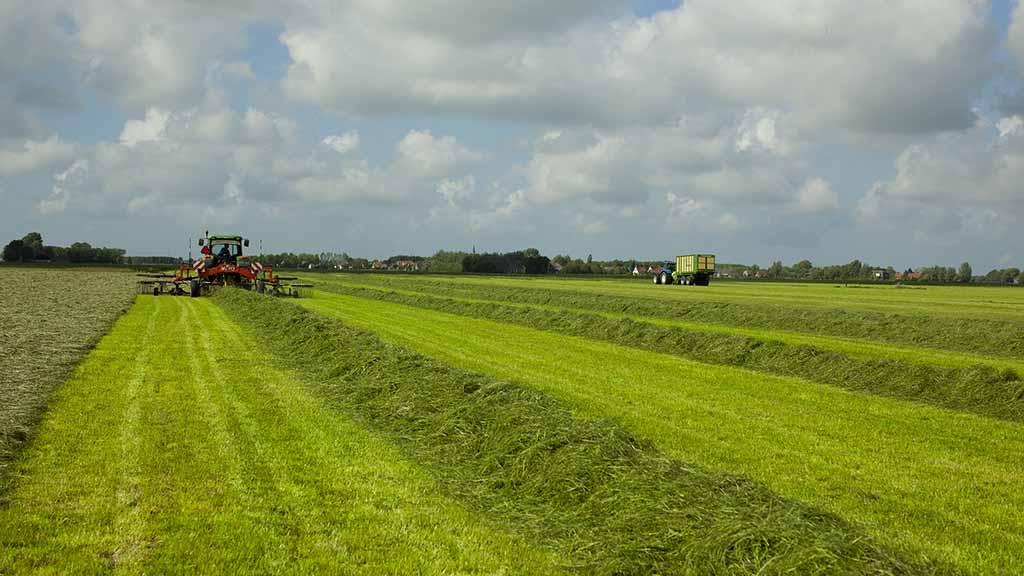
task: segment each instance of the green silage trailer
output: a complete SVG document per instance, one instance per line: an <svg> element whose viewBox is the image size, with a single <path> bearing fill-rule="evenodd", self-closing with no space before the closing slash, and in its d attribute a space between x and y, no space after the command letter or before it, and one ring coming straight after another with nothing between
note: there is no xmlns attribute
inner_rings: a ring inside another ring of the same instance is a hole
<svg viewBox="0 0 1024 576"><path fill-rule="evenodd" d="M654 277L654 284L671 284L708 286L715 270L715 256L710 254L691 254L678 256L674 266L669 261L664 265L661 272Z"/></svg>

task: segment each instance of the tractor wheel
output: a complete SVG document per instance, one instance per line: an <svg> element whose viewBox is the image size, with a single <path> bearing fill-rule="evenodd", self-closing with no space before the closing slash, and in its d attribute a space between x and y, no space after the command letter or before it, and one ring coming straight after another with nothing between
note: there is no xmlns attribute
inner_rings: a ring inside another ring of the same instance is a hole
<svg viewBox="0 0 1024 576"><path fill-rule="evenodd" d="M672 284L672 282L671 278L668 273L662 271L661 276L661 284L668 285Z"/></svg>
<svg viewBox="0 0 1024 576"><path fill-rule="evenodd" d="M660 274L656 274L655 276L654 274L653 280L654 284L660 284L661 282L661 278Z"/></svg>
<svg viewBox="0 0 1024 576"><path fill-rule="evenodd" d="M190 297L195 298L200 296L201 292L201 283L197 280L192 280L190 283L190 289L189 293Z"/></svg>

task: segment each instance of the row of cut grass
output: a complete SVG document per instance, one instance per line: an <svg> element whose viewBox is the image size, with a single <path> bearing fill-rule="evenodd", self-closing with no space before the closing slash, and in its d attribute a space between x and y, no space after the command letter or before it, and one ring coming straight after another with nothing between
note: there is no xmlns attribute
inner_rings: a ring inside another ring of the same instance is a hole
<svg viewBox="0 0 1024 576"><path fill-rule="evenodd" d="M425 294L366 288L330 283L323 287L328 291L509 323L680 356L707 363L738 366L767 373L800 377L861 392L910 400L1015 421L1024 420L1024 383L1015 371L978 364L960 368L927 366L883 358L853 357L808 345L795 345L775 340L763 340L737 334L698 330L576 311L555 310L524 305L503 305L496 302L442 297Z"/></svg>
<svg viewBox="0 0 1024 576"><path fill-rule="evenodd" d="M496 574L501 573L548 574L558 572L556 558L445 497L429 474L402 456L393 446L327 406L292 375L273 366L257 342L208 300L143 296L59 390L35 441L17 462L10 489L0 509L0 573L234 573Z"/></svg>
<svg viewBox="0 0 1024 576"><path fill-rule="evenodd" d="M412 276L369 276L343 275L344 281L367 282L398 289L416 285L439 295L473 298L484 297L509 303L518 303L593 310L618 314L729 326L788 331L869 340L900 345L932 348L1024 360L1024 322L1005 319L956 318L888 313L848 309L840 297L836 299L831 308L764 303L740 298L717 302L709 298L666 299L659 296L665 291L687 291L708 296L720 288L648 286L648 295L616 296L613 282L608 282L610 292L602 293L591 290L573 291L576 281L534 280L539 284L502 278L474 278L469 281ZM331 282L331 275L316 278L318 282ZM553 282L560 288L550 288Z"/></svg>
<svg viewBox="0 0 1024 576"><path fill-rule="evenodd" d="M386 286L375 282L364 282L347 275L327 275L317 278L319 289L343 292L348 289L376 290L414 296L425 295L457 301L479 303L494 303L510 307L526 307L542 310L583 314L592 314L611 319L626 319L669 327L678 327L686 330L742 336L767 342L775 341L796 346L809 346L855 358L896 360L911 364L957 368L970 368L980 364L1002 370L1011 371L1017 375L1024 374L1024 361L1009 359L1004 357L877 342L869 340L831 336L776 329L764 329L704 323L673 319L608 312L600 310L528 303L506 302L483 291L473 293L473 297L444 294L415 283L399 286L394 284Z"/></svg>
<svg viewBox="0 0 1024 576"><path fill-rule="evenodd" d="M417 460L429 466L449 490L477 509L504 518L553 548L558 555L580 572L600 574L650 574L915 573L939 568L907 562L832 516L780 498L743 478L714 473L667 458L616 425L604 421L575 419L564 406L537 390L455 369L401 348L386 345L372 335L285 303L238 291L223 291L216 299L235 319L253 326L272 350L313 381L332 402L393 439Z"/></svg>
<svg viewBox="0 0 1024 576"><path fill-rule="evenodd" d="M745 474L787 496L818 505L864 527L885 544L946 561L967 572L1012 573L1024 563L1024 493L1018 487L1024 472L1024 426L900 401L850 393L832 387L793 378L776 377L510 325L366 299L332 294L298 301L300 305L378 333L383 338L456 365L496 377L512 379L548 393L572 405L579 415L596 418L613 417L672 456L708 467Z"/></svg>
<svg viewBox="0 0 1024 576"><path fill-rule="evenodd" d="M17 452L29 440L54 388L65 380L77 363L131 304L134 294L134 279L129 273L112 270L0 266L0 317L3 323L3 336L0 340L0 492L6 471Z"/></svg>
<svg viewBox="0 0 1024 576"><path fill-rule="evenodd" d="M649 276L642 279L560 277L486 276L462 275L374 275L359 275L373 278L399 278L403 281L415 282L424 279L464 286L489 286L528 287L631 297L726 302L739 300L801 308L835 308L838 300L845 309L896 313L904 315L941 316L955 318L1024 319L1024 289L1014 286L902 286L835 283L798 283L713 280L710 289L694 289L690 287L654 287Z"/></svg>

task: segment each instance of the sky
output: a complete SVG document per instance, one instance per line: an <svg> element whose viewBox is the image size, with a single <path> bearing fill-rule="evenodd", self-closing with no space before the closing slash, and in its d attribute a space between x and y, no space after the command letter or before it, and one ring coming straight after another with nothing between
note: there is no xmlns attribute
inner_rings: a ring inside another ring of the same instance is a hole
<svg viewBox="0 0 1024 576"><path fill-rule="evenodd" d="M505 251L535 246L547 255L654 260L692 252L716 253L723 262L836 264L856 259L897 269L969 261L977 271L1024 264L1024 10L1011 0L776 0L523 0L499 3L476 0L304 0L180 2L34 0L0 3L0 241L39 231L49 245L81 241L124 248L132 255L183 255L201 231L243 234L272 251L331 251L371 257L453 250Z"/></svg>

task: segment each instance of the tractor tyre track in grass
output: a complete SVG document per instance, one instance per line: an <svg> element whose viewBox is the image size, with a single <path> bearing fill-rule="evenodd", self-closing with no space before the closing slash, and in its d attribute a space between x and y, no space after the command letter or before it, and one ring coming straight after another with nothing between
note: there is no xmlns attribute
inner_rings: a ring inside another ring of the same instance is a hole
<svg viewBox="0 0 1024 576"><path fill-rule="evenodd" d="M800 377L861 392L915 401L1013 421L1024 421L1024 384L1019 376L1024 370L1024 363L998 359L983 358L988 363L978 363L979 357L961 354L928 352L925 357L941 354L950 363L958 360L959 366L932 366L919 362L906 362L887 356L892 351L883 346L873 345L874 357L861 353L850 355L818 347L819 341L805 336L798 341L814 343L793 344L771 338L761 339L720 329L710 331L705 327L680 326L671 321L632 318L603 313L519 304L507 305L496 301L437 296L413 291L363 287L331 281L322 290L364 298L375 299L472 317L487 319L679 356L706 363L738 366L771 374ZM909 351L904 357L920 360ZM848 342L834 348L850 347Z"/></svg>
<svg viewBox="0 0 1024 576"><path fill-rule="evenodd" d="M824 385L719 366L710 366L663 355L524 328L400 305L333 294L297 302L304 307L378 333L383 338L468 369L521 382L554 395L589 417L612 416L668 453L689 462L746 474L783 494L818 505L862 525L883 542L948 561L968 572L1011 573L1024 563L1024 495L1019 486L1024 474L1024 426L890 399L858 395Z"/></svg>
<svg viewBox="0 0 1024 576"><path fill-rule="evenodd" d="M484 523L438 492L433 480L383 441L327 407L291 375L268 364L258 344L208 300L142 296L58 391L35 440L14 465L10 489L0 507L0 573L303 573L557 573L549 554L491 524Z"/></svg>

